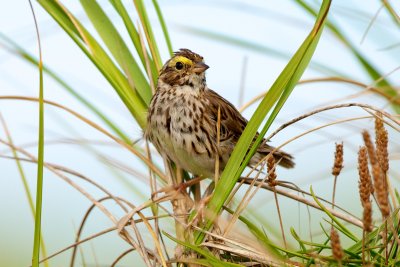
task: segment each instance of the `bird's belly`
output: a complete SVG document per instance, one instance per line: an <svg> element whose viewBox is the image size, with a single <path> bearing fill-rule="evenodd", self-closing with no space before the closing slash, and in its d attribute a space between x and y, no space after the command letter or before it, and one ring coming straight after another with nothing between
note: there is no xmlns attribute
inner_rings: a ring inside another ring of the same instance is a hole
<svg viewBox="0 0 400 267"><path fill-rule="evenodd" d="M168 157L183 169L188 171L195 175L202 175L208 177L213 177L215 168L215 153L213 153L213 144L211 144L204 131L204 127L200 127L202 123L199 116L192 114L190 107L182 106L170 105L168 111L170 117L163 120L153 120L151 128L153 142L161 153L165 153Z"/></svg>

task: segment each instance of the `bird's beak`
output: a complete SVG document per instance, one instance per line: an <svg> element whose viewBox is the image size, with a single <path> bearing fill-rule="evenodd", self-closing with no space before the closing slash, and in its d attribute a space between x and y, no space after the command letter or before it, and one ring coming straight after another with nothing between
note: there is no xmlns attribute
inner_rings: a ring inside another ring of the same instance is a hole
<svg viewBox="0 0 400 267"><path fill-rule="evenodd" d="M209 68L209 66L202 62L199 62L195 64L193 69L194 73L200 74L201 73L202 73Z"/></svg>

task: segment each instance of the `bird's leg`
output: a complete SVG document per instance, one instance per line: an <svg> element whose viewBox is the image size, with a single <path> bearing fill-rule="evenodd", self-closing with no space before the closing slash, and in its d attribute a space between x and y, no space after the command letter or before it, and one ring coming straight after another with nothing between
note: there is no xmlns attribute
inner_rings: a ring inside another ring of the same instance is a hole
<svg viewBox="0 0 400 267"><path fill-rule="evenodd" d="M176 198L178 194L187 194L186 189L191 186L195 186L194 200L197 202L200 200L200 192L196 192L197 190L200 191L199 182L205 179L204 177L200 176L197 177L189 180L189 181L174 185L166 186L158 190L152 194L152 199L155 199L156 195L160 194L161 193L165 193L165 196L162 198L168 197L169 199ZM198 201L195 200L197 199Z"/></svg>
<svg viewBox="0 0 400 267"><path fill-rule="evenodd" d="M195 208L197 212L196 211L196 215L189 223L189 225L196 225L199 221L201 222L206 215L206 207L211 198L213 190L214 190L215 186L215 182L213 181L207 188L204 193L201 199L200 200L195 202L196 203L196 207Z"/></svg>

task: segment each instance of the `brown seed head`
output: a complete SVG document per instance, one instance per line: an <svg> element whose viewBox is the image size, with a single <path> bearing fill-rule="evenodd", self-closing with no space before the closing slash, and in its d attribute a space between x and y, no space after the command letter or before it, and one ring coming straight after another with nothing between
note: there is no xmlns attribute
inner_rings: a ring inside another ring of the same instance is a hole
<svg viewBox="0 0 400 267"><path fill-rule="evenodd" d="M370 133L369 135L368 131L364 130L362 133L365 146L367 147L368 155L371 166L373 166L376 164L378 164L377 161L375 147L371 140ZM370 184L371 186L370 191L372 195L374 192L374 188L371 180ZM375 178L374 172L373 170L373 175Z"/></svg>
<svg viewBox="0 0 400 267"><path fill-rule="evenodd" d="M276 174L275 167L276 165L275 160L273 156L270 156L267 161L268 178L268 182L270 186L275 186L276 184L276 180L277 176Z"/></svg>
<svg viewBox="0 0 400 267"><path fill-rule="evenodd" d="M382 171L379 165L380 164L375 164L373 167L372 171L374 180L374 187L375 193L380 210L381 210L382 216L386 218L390 213L389 203L388 196L388 191L386 179L386 176Z"/></svg>
<svg viewBox="0 0 400 267"><path fill-rule="evenodd" d="M343 251L340 242L339 236L336 230L332 227L331 230L330 236L331 242L331 246L333 257L336 260L340 262L342 260L343 256Z"/></svg>
<svg viewBox="0 0 400 267"><path fill-rule="evenodd" d="M371 190L372 187L371 182L371 178L370 173L368 168L367 149L365 146L360 148L358 156L358 168L360 180L359 183L359 190L361 202L364 208L365 203L369 202L370 198Z"/></svg>
<svg viewBox="0 0 400 267"><path fill-rule="evenodd" d="M388 133L384 126L382 117L382 113L377 113L375 121L376 142L377 152L377 159L380 166L383 172L385 173L387 172L389 168L388 151Z"/></svg>
<svg viewBox="0 0 400 267"><path fill-rule="evenodd" d="M372 205L370 200L369 200L363 204L363 227L365 231L370 232L371 232L373 228L372 221Z"/></svg>
<svg viewBox="0 0 400 267"><path fill-rule="evenodd" d="M375 148L374 144L372 143L370 135L368 131L364 130L362 133L363 138L365 146L367 147L369 160L371 165L375 164L377 162Z"/></svg>
<svg viewBox="0 0 400 267"><path fill-rule="evenodd" d="M343 167L343 143L339 143L341 144L336 144L335 158L334 165L332 169L332 175L337 176L339 175Z"/></svg>

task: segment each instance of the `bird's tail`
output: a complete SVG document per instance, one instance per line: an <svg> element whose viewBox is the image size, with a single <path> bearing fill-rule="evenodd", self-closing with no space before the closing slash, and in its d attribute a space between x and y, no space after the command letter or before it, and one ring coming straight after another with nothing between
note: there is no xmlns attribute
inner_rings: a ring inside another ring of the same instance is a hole
<svg viewBox="0 0 400 267"><path fill-rule="evenodd" d="M274 151L275 149L276 148L265 144L264 143L257 151L251 160L251 165L252 165L258 162L265 157L274 150L273 155L274 156L276 163L277 161L280 166L287 168L293 168L295 165L293 156L283 151L279 150Z"/></svg>

